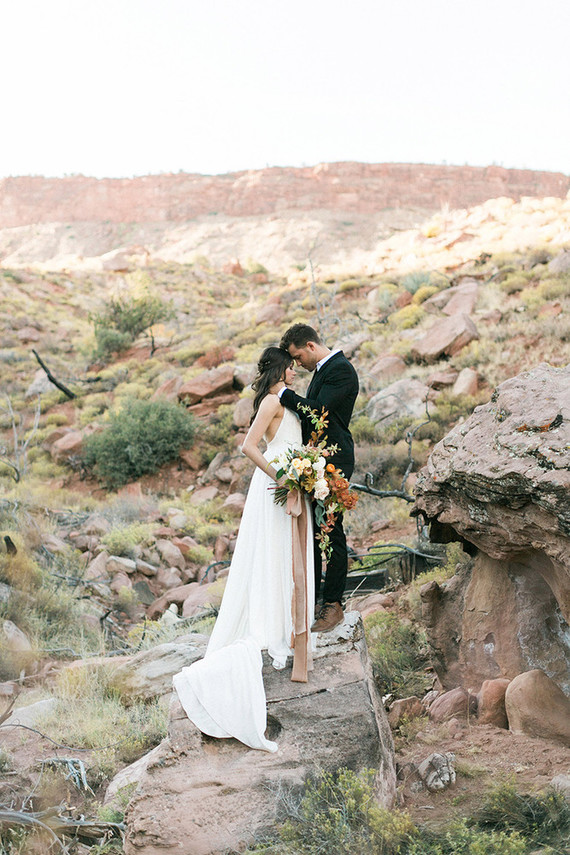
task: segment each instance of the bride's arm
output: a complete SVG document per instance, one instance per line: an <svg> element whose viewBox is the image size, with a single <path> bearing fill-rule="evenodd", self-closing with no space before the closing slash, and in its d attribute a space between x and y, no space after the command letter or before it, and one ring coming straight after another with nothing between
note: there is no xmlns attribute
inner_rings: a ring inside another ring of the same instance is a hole
<svg viewBox="0 0 570 855"><path fill-rule="evenodd" d="M262 401L255 418L247 434L242 447L242 452L270 477L276 481L276 468L265 459L258 446L271 422L282 408L279 400L277 396L273 394L268 394Z"/></svg>

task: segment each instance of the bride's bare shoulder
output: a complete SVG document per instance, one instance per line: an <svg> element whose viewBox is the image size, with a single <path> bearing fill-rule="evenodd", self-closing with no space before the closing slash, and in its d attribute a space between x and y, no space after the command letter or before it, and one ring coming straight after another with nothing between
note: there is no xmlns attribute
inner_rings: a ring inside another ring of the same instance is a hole
<svg viewBox="0 0 570 855"><path fill-rule="evenodd" d="M271 412L275 413L279 411L282 407L279 397L275 394L269 393L263 399L260 405L259 409L262 409L266 412Z"/></svg>

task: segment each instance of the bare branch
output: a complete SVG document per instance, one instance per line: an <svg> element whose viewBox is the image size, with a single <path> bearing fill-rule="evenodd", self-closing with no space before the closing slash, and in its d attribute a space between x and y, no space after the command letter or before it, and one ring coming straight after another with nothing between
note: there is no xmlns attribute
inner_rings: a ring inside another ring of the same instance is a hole
<svg viewBox="0 0 570 855"><path fill-rule="evenodd" d="M50 382L63 392L69 399L75 399L76 395L70 390L60 381L58 381L45 364L34 348L32 352L41 367L45 372Z"/></svg>

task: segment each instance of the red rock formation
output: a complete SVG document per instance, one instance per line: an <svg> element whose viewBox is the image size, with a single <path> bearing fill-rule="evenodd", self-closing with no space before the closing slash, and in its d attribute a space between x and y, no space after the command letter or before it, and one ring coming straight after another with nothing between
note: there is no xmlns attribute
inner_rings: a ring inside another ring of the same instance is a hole
<svg viewBox="0 0 570 855"><path fill-rule="evenodd" d="M180 173L116 179L101 179L79 176L61 178L11 177L0 180L0 229L49 222L184 222L198 216L218 213L236 217L269 214L290 210L327 209L373 215L384 209L403 207L438 209L446 202L453 208L468 207L499 196L507 196L518 200L523 196L547 196L564 197L570 188L570 177L564 174L488 167L450 166L415 164L369 164L343 162L300 168L278 167L213 176Z"/></svg>
<svg viewBox="0 0 570 855"><path fill-rule="evenodd" d="M445 585L427 584L422 590L423 610L437 673L446 689L459 684L477 690L485 679L513 678L523 671L540 668L570 696L568 625L570 617L570 367L556 368L543 364L499 385L488 404L476 408L469 419L452 430L435 448L426 467L419 473L416 485L416 507L430 522L433 539L446 539L451 530L478 549L473 562Z"/></svg>

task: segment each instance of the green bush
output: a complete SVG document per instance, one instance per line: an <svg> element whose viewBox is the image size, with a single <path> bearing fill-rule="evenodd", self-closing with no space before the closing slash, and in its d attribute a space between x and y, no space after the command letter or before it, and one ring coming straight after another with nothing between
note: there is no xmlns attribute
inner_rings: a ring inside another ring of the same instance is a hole
<svg viewBox="0 0 570 855"><path fill-rule="evenodd" d="M432 277L430 272L426 271L414 271L404 276L401 283L404 288L412 294L414 294L422 287L432 284Z"/></svg>
<svg viewBox="0 0 570 855"><path fill-rule="evenodd" d="M467 820L456 821L443 830L434 830L416 825L406 811L381 809L375 801L374 786L375 771L367 768L358 774L343 767L334 773L322 772L316 780L308 781L300 800L291 793L283 794L283 802L288 818L278 829L275 838L261 842L245 851L259 855L348 855L497 855L523 855L528 851L526 839L516 831L487 831L476 827Z"/></svg>
<svg viewBox="0 0 570 855"><path fill-rule="evenodd" d="M173 315L172 307L156 296L147 295L139 297L125 296L110 299L101 312L90 315L89 319L93 325L97 344L96 355L100 358L106 358L113 353L126 349L137 337L155 324L168 319Z"/></svg>
<svg viewBox="0 0 570 855"><path fill-rule="evenodd" d="M556 847L555 852L567 852L570 841L570 806L562 794L550 788L538 794L522 794L517 791L512 781L498 783L486 796L481 809L476 818L479 827L504 832L516 832L533 842L533 846L549 844Z"/></svg>
<svg viewBox="0 0 570 855"><path fill-rule="evenodd" d="M409 304L390 316L390 324L394 326L398 329L407 329L416 326L423 317L425 313L425 309L419 305Z"/></svg>
<svg viewBox="0 0 570 855"><path fill-rule="evenodd" d="M396 615L381 612L369 615L364 622L366 637L375 677L384 693L395 693L399 698L416 694L421 696L428 687L427 677L424 669L429 663L425 638L422 631L414 624L400 621Z"/></svg>
<svg viewBox="0 0 570 855"><path fill-rule="evenodd" d="M146 474L154 473L164 464L176 458L181 449L192 444L195 432L195 422L192 416L180 405L164 400L147 401L131 400L126 403L124 408L111 414L109 426L101 432L92 435L86 440L82 459L84 467L109 488L115 489Z"/></svg>

